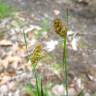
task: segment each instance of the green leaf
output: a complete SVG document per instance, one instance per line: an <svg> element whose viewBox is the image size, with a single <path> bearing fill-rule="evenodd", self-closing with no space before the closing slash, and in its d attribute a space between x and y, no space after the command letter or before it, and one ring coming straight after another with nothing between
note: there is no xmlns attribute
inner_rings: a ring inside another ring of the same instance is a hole
<svg viewBox="0 0 96 96"><path fill-rule="evenodd" d="M36 96L34 93L33 88L31 84L27 84L29 85L25 86L25 92L31 96Z"/></svg>

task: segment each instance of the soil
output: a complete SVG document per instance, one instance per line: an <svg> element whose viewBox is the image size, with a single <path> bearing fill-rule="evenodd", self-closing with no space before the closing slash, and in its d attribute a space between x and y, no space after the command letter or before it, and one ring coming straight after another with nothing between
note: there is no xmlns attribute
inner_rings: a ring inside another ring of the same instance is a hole
<svg viewBox="0 0 96 96"><path fill-rule="evenodd" d="M46 18L48 18L50 26L51 29L52 27L52 23L53 19L58 17L60 18L67 24L66 16L68 19L68 25L69 29L80 34L81 34L81 38L83 41L86 47L84 47L77 51L73 51L69 49L68 50L68 60L70 71L71 72L75 74L75 75L79 77L80 76L85 75L85 79L86 77L87 79L86 83L88 88L93 92L94 89L96 93L96 88L92 89L89 87L88 86L88 83L90 85L88 75L90 74L96 78L96 0L3 0L6 2L10 5L12 6L12 8L18 11L22 11L22 16L24 13L25 18L28 18L30 23L31 21L33 25L34 24L40 25L41 24L43 19ZM54 54L58 63L61 63L61 56L62 52L61 50L57 48L53 54ZM58 38L53 31L52 31L48 33L50 39L56 39ZM67 8L68 10L68 18L67 15ZM36 19L33 18L35 17ZM92 85L94 82L91 84ZM56 15L57 14L59 15ZM58 54L55 54L56 53Z"/></svg>

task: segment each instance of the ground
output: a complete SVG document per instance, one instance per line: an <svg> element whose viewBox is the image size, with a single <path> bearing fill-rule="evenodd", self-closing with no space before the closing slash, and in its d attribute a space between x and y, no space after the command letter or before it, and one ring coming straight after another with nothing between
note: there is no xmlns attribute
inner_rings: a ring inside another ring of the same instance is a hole
<svg viewBox="0 0 96 96"><path fill-rule="evenodd" d="M63 22L67 25L69 29L69 33L68 38L69 42L68 43L68 55L69 77L69 91L71 95L69 96L77 96L82 89L84 90L85 94L85 96L95 96L96 89L95 85L96 85L96 44L95 45L96 37L96 5L96 0L43 0L6 0L2 1L4 2L11 6L14 11L12 15L13 16L7 17L5 18L0 20L0 74L0 96L24 96L24 92L22 87L23 87L30 81L34 86L34 77L31 68L30 62L28 62L26 58L28 54L27 53L26 51L23 32L27 33L28 37L27 44L28 42L28 49L29 53L32 53L32 51L37 43L40 42L44 45L45 49L47 52L45 58L44 58L39 62L37 71L44 75L44 84L46 84L50 82L53 84L51 91L53 92L54 96L62 96L62 80L63 77L62 68L59 67L62 63L62 51L63 49L62 44L62 40L54 31L53 25L53 20L58 17L62 19L62 23ZM42 34L39 32L42 28L43 29ZM67 21L67 17L68 19L68 24ZM91 95L86 95L86 94L90 94ZM67 14L68 11L68 16ZM50 44L51 41L51 46Z"/></svg>

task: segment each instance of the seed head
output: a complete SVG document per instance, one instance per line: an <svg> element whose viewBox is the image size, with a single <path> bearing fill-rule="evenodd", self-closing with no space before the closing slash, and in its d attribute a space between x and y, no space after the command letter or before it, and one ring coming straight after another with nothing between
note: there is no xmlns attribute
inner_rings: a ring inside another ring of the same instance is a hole
<svg viewBox="0 0 96 96"><path fill-rule="evenodd" d="M33 51L33 52L30 56L31 63L34 64L35 64L41 59L42 55L42 44L38 44Z"/></svg>
<svg viewBox="0 0 96 96"><path fill-rule="evenodd" d="M54 29L57 34L62 37L65 38L67 37L67 33L68 29L65 25L65 24L62 23L61 19L57 18L53 21L53 23Z"/></svg>

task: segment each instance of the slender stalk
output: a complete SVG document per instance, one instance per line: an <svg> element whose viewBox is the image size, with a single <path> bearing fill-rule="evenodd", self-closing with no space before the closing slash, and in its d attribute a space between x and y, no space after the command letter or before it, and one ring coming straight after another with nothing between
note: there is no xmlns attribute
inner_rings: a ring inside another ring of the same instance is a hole
<svg viewBox="0 0 96 96"><path fill-rule="evenodd" d="M64 43L63 56L63 62L64 74L65 84L64 82L66 94L65 96L68 96L68 70L67 66L68 68L67 63L67 41L66 43L67 39L65 37L64 39Z"/></svg>
<svg viewBox="0 0 96 96"><path fill-rule="evenodd" d="M42 78L40 84L41 82L41 96L45 96L44 95L43 89Z"/></svg>
<svg viewBox="0 0 96 96"><path fill-rule="evenodd" d="M28 49L27 45L27 41L25 32L23 31L24 38L26 49L27 50Z"/></svg>
<svg viewBox="0 0 96 96"><path fill-rule="evenodd" d="M35 67L33 65L33 73L35 77L36 83L36 88L38 95L39 96L40 96L39 92L38 81L38 80ZM26 36L25 32L23 31L24 40L25 42L26 50L28 50L28 48ZM30 59L28 54L27 60L28 59Z"/></svg>
<svg viewBox="0 0 96 96"><path fill-rule="evenodd" d="M38 95L36 96L40 96L39 91L38 82L38 78L36 73L34 69L34 73L36 81L36 87L37 93Z"/></svg>
<svg viewBox="0 0 96 96"><path fill-rule="evenodd" d="M27 53L28 51L28 46L27 42L26 33L23 31L24 40L26 49ZM29 53L27 57L26 57L28 61L29 59Z"/></svg>
<svg viewBox="0 0 96 96"><path fill-rule="evenodd" d="M67 27L69 25L68 20L68 14L69 16L68 7L67 10Z"/></svg>
<svg viewBox="0 0 96 96"><path fill-rule="evenodd" d="M68 71L67 58L67 35L65 39L64 37L64 45L63 49L64 47L63 54L63 59L64 69L64 73L65 79L64 77L65 81L65 87L66 95L64 96L68 96ZM67 11L67 19L66 17L67 21L67 27L68 25L68 7L66 11Z"/></svg>

